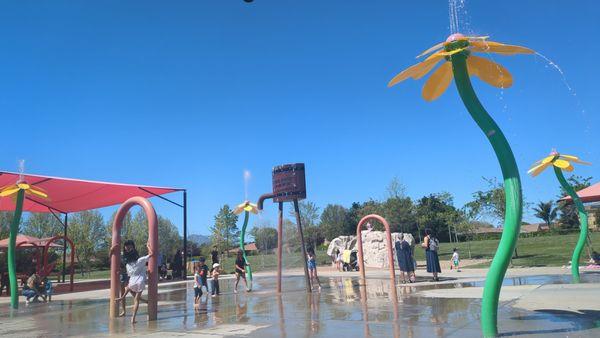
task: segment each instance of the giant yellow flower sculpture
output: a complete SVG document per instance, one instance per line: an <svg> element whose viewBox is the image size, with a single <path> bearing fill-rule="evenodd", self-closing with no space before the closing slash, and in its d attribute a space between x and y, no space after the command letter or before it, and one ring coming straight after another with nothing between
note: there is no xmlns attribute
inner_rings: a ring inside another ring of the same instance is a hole
<svg viewBox="0 0 600 338"><path fill-rule="evenodd" d="M26 195L32 195L39 198L46 199L48 198L47 193L40 188L32 186L25 181L21 173L19 180L14 184L0 188L0 197L11 197L14 201L15 205L15 209L10 227L7 260L8 258L9 286L11 297L11 306L14 310L18 308L18 295L16 271L16 239L21 218L24 201Z"/></svg>
<svg viewBox="0 0 600 338"><path fill-rule="evenodd" d="M258 210L257 205L252 203L248 201L244 201L244 202L238 205L233 211L233 213L237 215L242 213L243 211L250 212L254 214L258 214Z"/></svg>
<svg viewBox="0 0 600 338"><path fill-rule="evenodd" d="M588 216L584 206L575 190L563 175L562 170L570 172L574 170L572 163L590 165L590 163L582 161L576 156L560 154L554 149L550 155L535 163L528 173L535 177L549 167L553 166L556 177L564 190L570 196L578 211L580 226L580 234L576 245L572 255L571 266L573 282L580 282L579 266L579 262L581 254L586 242L588 229Z"/></svg>
<svg viewBox="0 0 600 338"><path fill-rule="evenodd" d="M591 163L580 160L577 156L561 154L553 150L550 155L536 162L530 170L528 170L528 174L532 175L534 177L538 175L542 172L547 168L551 166L570 172L574 170L574 168L571 162L586 165L590 165Z"/></svg>
<svg viewBox="0 0 600 338"><path fill-rule="evenodd" d="M40 198L47 199L48 197L47 193L42 189L38 187L34 187L23 180L21 180L15 184L14 184L1 188L0 193L0 197L16 196L16 194L19 190L23 190L26 195L33 195Z"/></svg>
<svg viewBox="0 0 600 338"><path fill-rule="evenodd" d="M431 101L441 96L454 78L458 92L465 106L474 120L490 142L497 157L503 174L506 203L503 232L497 249L487 274L482 300L481 318L483 337L497 337L497 312L501 286L519 236L522 217L522 194L519 170L508 141L498 125L485 109L476 94L471 82L471 76L475 76L494 87L507 88L513 84L512 76L505 68L494 62L476 55L478 53L495 53L503 55L524 54L531 54L535 52L525 47L504 44L487 40L487 37L470 37L457 33L449 36L446 41L438 44L421 53L417 58L430 54L424 61L412 66L398 74L387 84L390 87L409 78L420 79L435 68L439 63L445 60L431 75L423 87L422 95L425 100Z"/></svg>
<svg viewBox="0 0 600 338"><path fill-rule="evenodd" d="M239 246L242 253L243 257L247 264L246 266L247 278L249 285L247 286L249 291L252 287L252 271L246 255L245 246L245 234L248 223L250 213L258 214L258 210L257 205L250 202L247 200L237 206L232 212L237 215L244 212L244 220L240 236L240 241Z"/></svg>
<svg viewBox="0 0 600 338"><path fill-rule="evenodd" d="M409 78L420 79L428 73L443 59L450 61L453 55L462 52L469 54L476 53L493 53L505 55L524 54L536 53L529 48L490 41L486 41L487 37L468 37L458 33L449 36L446 42L439 43L420 54L417 58L433 53L423 61L408 68L397 75L388 83L388 88ZM513 80L509 71L499 64L478 56L470 55L467 59L467 64L469 75L478 77L485 82L495 87L506 88L512 86ZM452 66L451 62L445 62L436 70L432 74L426 82L422 90L422 95L425 100L430 101L434 100L444 93L453 79Z"/></svg>

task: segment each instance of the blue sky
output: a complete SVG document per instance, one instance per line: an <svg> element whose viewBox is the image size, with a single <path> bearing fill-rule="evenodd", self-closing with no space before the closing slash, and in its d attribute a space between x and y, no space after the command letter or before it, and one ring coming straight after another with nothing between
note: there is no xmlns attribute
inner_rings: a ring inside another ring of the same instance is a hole
<svg viewBox="0 0 600 338"><path fill-rule="evenodd" d="M235 204L244 200L243 169L251 170L250 199L270 190L270 171L273 165L291 162L306 162L309 199L323 207L328 203L344 204L384 197L386 184L396 175L406 186L408 195L415 198L434 192L451 191L458 207L470 200L471 193L486 186L481 177L501 176L492 148L464 109L453 87L431 104L419 98L423 81L408 81L388 90L385 85L395 74L416 61L413 56L449 35L448 6L445 1L311 1L257 0L251 4L236 0L216 1L117 1L21 1L3 2L0 14L0 103L4 136L0 168L15 171L18 159L26 159L28 173L188 188L190 232L207 234L213 216L224 203ZM504 130L512 146L522 174L524 193L529 203L556 197L556 179L548 172L533 180L525 175L529 165L555 147L597 164L577 169L578 175L600 177L598 81L600 69L597 65L600 6L596 1L495 1L467 1L467 33L490 35L492 40L529 46L551 59L564 71L564 77L538 56L494 57L514 74L515 86L502 92L474 79L474 84L482 102ZM172 218L180 226L182 222L179 209L156 200L157 211ZM273 218L275 208L269 204L265 219Z"/></svg>

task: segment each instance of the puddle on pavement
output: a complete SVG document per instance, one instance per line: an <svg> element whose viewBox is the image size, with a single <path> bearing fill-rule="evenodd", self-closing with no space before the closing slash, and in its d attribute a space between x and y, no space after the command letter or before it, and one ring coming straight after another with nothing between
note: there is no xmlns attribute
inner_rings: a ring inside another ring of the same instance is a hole
<svg viewBox="0 0 600 338"><path fill-rule="evenodd" d="M145 306L141 306L137 326L129 324L129 317L108 320L108 300L88 300L58 301L22 306L12 317L5 304L0 311L0 333L3 337L50 336L102 336L110 334L123 335L141 335L156 332L196 333L200 330L238 325L255 326L256 330L246 332L248 337L317 337L344 336L353 337L446 336L479 337L480 299L449 299L421 297L417 293L423 290L481 286L483 282L448 282L440 284L408 284L396 287L398 302L391 301L391 284L388 280L368 278L366 287L360 287L357 278L334 277L322 279L323 291L309 294L304 290L304 277L284 277L282 296L274 294L275 278L255 278L253 292L232 294L233 280L221 280L222 295L214 298L204 296L197 309L194 309L192 283L160 286L158 322L146 322ZM577 314L547 311L535 312L504 306L499 311L499 325L505 335L529 335L535 333L560 333L578 331L577 335L586 335L586 330L597 328L600 318L598 313ZM506 279L504 285L513 285L570 283L569 276L529 276ZM583 282L600 282L600 274L583 274ZM242 334L232 330L231 335Z"/></svg>

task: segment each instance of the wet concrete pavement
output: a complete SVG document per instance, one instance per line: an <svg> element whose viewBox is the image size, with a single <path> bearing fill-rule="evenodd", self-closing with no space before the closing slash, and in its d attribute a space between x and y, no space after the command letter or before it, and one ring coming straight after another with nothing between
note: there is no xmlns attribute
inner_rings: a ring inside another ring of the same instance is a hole
<svg viewBox="0 0 600 338"><path fill-rule="evenodd" d="M241 292L237 295L232 292L232 280L221 280L222 295L214 298L204 296L198 308L194 308L191 282L160 285L158 321L147 322L145 306L141 305L137 325L130 325L131 298L128 299L128 317L110 320L108 316L108 300L100 290L86 298L22 305L15 314L3 303L0 310L0 333L2 337L77 336L95 337L108 335L166 337L170 336L209 337L245 336L252 337L480 337L479 315L481 301L476 297L454 297L448 298L425 296L428 291L443 292L480 287L481 281L463 282L447 279L445 283L399 284L397 288L398 301L391 300L391 284L388 279L368 278L366 287L359 286L359 278L337 276L322 278L323 290L309 294L304 290L304 281L302 276L284 277L284 292L280 297L275 294L275 279L271 277L257 277L251 293ZM557 310L538 308L534 310L516 307L512 300L501 302L499 313L499 328L504 336L577 337L600 337L600 312L595 309ZM504 284L537 285L559 285L570 281L563 276L529 276L517 281L508 278ZM585 286L599 286L600 275L584 276ZM536 300L544 304L542 296ZM598 291L587 289L588 293Z"/></svg>

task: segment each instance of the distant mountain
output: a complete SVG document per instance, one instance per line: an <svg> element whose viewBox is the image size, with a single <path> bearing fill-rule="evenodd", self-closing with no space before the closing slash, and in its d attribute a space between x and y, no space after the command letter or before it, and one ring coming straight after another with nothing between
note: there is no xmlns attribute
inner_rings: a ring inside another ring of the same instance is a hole
<svg viewBox="0 0 600 338"><path fill-rule="evenodd" d="M200 245L211 242L210 237L202 235L194 234L190 234L192 235L188 235L188 241L196 243L199 245Z"/></svg>

